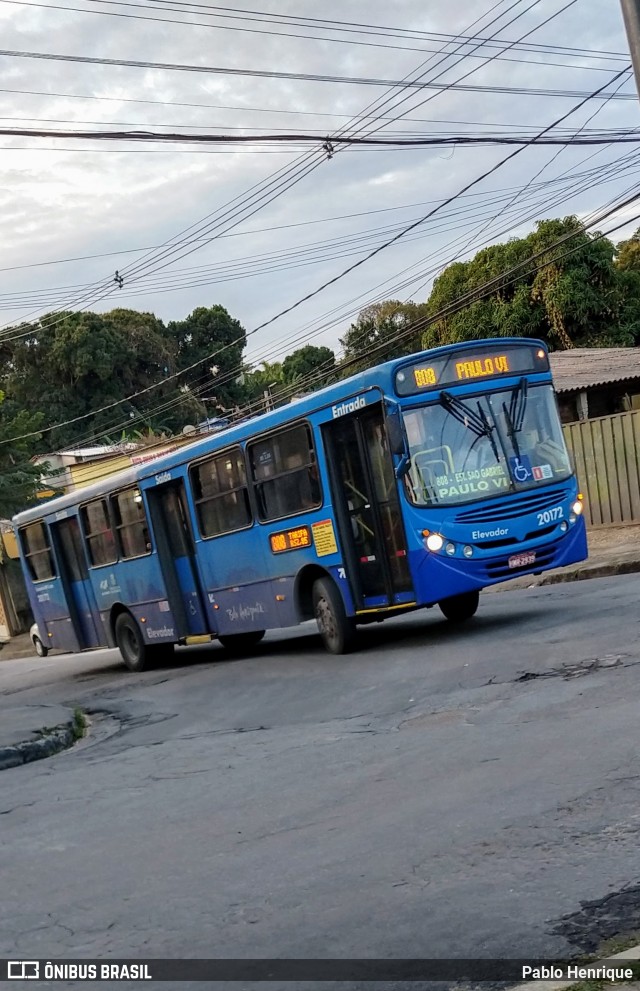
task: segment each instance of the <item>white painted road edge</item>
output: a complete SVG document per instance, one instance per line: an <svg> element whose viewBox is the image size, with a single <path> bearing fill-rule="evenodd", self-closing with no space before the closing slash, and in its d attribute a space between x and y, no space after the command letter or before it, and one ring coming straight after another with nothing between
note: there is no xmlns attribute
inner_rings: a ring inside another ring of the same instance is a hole
<svg viewBox="0 0 640 991"><path fill-rule="evenodd" d="M523 983L514 986L508 991L565 991L569 985L573 985L580 982L574 979L564 979L560 980L536 980ZM601 960L583 964L577 963L577 966L586 966L594 968L608 964L614 961L621 961L630 960L635 961L640 960L640 943L624 951L608 956ZM561 965L562 961L558 961L558 965Z"/></svg>

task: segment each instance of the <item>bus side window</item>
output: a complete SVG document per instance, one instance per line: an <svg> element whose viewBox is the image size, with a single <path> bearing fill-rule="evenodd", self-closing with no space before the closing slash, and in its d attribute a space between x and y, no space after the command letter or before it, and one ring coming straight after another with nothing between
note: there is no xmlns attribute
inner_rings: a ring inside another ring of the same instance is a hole
<svg viewBox="0 0 640 991"><path fill-rule="evenodd" d="M249 500L245 463L241 449L237 448L209 459L192 467L190 473L197 513L199 530L202 536L209 537L242 529L252 524L253 518Z"/></svg>
<svg viewBox="0 0 640 991"><path fill-rule="evenodd" d="M25 527L21 532L22 544L29 571L34 582L49 579L55 576L55 571L48 534L48 529L43 522L36 522Z"/></svg>
<svg viewBox="0 0 640 991"><path fill-rule="evenodd" d="M299 424L294 427L249 445L248 450L254 486L256 491L260 519L264 521L279 519L318 507L322 501L320 481L310 431L306 424Z"/></svg>
<svg viewBox="0 0 640 991"><path fill-rule="evenodd" d="M143 556L150 552L149 532L141 492L136 488L131 488L115 494L111 499L116 523L116 533L121 557L125 559Z"/></svg>
<svg viewBox="0 0 640 991"><path fill-rule="evenodd" d="M114 563L117 559L117 554L114 534L106 500L101 498L81 508L80 515L88 549L89 559L92 566L101 566Z"/></svg>

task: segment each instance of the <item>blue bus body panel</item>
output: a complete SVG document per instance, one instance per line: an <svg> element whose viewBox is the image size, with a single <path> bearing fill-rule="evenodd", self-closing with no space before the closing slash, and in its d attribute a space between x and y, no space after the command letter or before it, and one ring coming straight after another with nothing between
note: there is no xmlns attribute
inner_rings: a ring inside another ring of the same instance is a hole
<svg viewBox="0 0 640 991"><path fill-rule="evenodd" d="M176 625L170 608L157 554L145 556L89 569L92 584L109 646L115 646L110 619L114 606L125 605L137 619L146 642L155 642L174 639Z"/></svg>
<svg viewBox="0 0 640 991"><path fill-rule="evenodd" d="M71 594L75 602L77 615L80 626L82 640L88 649L106 645L107 640L99 614L91 583L89 579L78 581L70 581Z"/></svg>
<svg viewBox="0 0 640 991"><path fill-rule="evenodd" d="M412 508L406 514L410 524L406 530L410 542L409 562L419 604L431 604L462 592L476 590L523 575L533 574L585 560L587 556L586 528L583 516L579 516L566 532L562 532L561 525L569 520L572 505L576 498L576 483L572 481L545 491L554 505L564 512L549 526L539 526L538 510L490 524L456 523L452 521L453 514L437 517L436 513ZM427 550L422 535L423 528L440 533L457 544L456 556L448 557L444 551L433 553ZM503 543L500 547L481 549L472 535L481 531L499 535L492 543ZM475 545L473 557L465 559L460 551L466 543ZM496 504L496 515L505 509L504 505ZM482 504L483 511L488 509L487 503ZM465 505L464 510L471 512L470 507Z"/></svg>
<svg viewBox="0 0 640 991"><path fill-rule="evenodd" d="M183 601L189 635L198 635L209 631L207 620L202 607L199 593L190 558L189 557L174 558L174 563Z"/></svg>
<svg viewBox="0 0 640 991"><path fill-rule="evenodd" d="M441 599L526 574L532 574L585 559L587 554L584 518L568 523L577 492L575 477L560 484L545 482L535 489L453 506L420 508L410 504L402 482L398 482L398 495L406 536L406 551L413 590L394 595L392 603L380 596L369 596L356 608L332 500L325 454L321 440L322 426L383 401L406 410L439 400L438 390L400 400L394 391L396 369L412 360L407 355L335 384L271 412L237 424L157 459L55 500L50 505L26 511L15 518L17 527L68 508L77 513L77 505L126 485L137 485L143 490L184 478L195 548L195 574L201 584L198 590L190 558L175 559L184 604L194 630L225 634L289 626L300 620L295 588L302 571L310 565L332 576L341 592L349 616L370 609L433 604ZM188 476L189 463L302 419L312 424L324 501L319 509L267 523L255 521L250 528L208 539L200 538ZM124 604L137 618L148 643L176 639L177 624L171 608L157 552L150 555L89 570L91 585L111 644L110 617L113 605ZM36 619L54 632L53 645L77 650L70 618L59 579L33 584L26 580ZM328 552L321 542L274 554L269 541L271 533L316 524L332 520L338 551ZM457 545L454 557L427 551L422 530L436 531ZM460 397L491 389L493 379L450 387ZM544 348L544 343L518 338L483 340L482 346L532 345ZM478 347L477 340L432 350L430 357ZM538 503L527 508L522 500L530 495L545 500L549 509L558 510L549 521ZM525 375L530 384L552 382L550 372ZM501 376L500 388L518 385L520 377ZM466 543L475 545L470 559L461 555ZM483 522L472 520L476 509ZM493 507L496 519L487 520Z"/></svg>
<svg viewBox="0 0 640 991"><path fill-rule="evenodd" d="M35 620L39 628L42 640L49 648L75 652L81 650L81 645L76 635L60 577L56 577L35 584L27 583L27 588Z"/></svg>

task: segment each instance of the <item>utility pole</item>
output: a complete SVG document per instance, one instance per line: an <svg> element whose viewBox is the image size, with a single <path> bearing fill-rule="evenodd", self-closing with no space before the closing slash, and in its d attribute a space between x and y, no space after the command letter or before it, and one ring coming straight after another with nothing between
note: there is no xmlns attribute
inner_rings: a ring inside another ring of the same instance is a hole
<svg viewBox="0 0 640 991"><path fill-rule="evenodd" d="M634 72L637 90L640 98L640 0L621 0L623 16Z"/></svg>

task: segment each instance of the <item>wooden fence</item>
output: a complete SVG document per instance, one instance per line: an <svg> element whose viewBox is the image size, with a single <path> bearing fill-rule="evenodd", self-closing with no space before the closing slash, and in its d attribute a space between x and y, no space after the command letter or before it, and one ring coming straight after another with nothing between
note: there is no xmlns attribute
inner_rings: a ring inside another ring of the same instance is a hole
<svg viewBox="0 0 640 991"><path fill-rule="evenodd" d="M565 439L574 464L580 487L584 494L587 524L592 526L640 522L640 409L628 412L567 424L563 428Z"/></svg>

